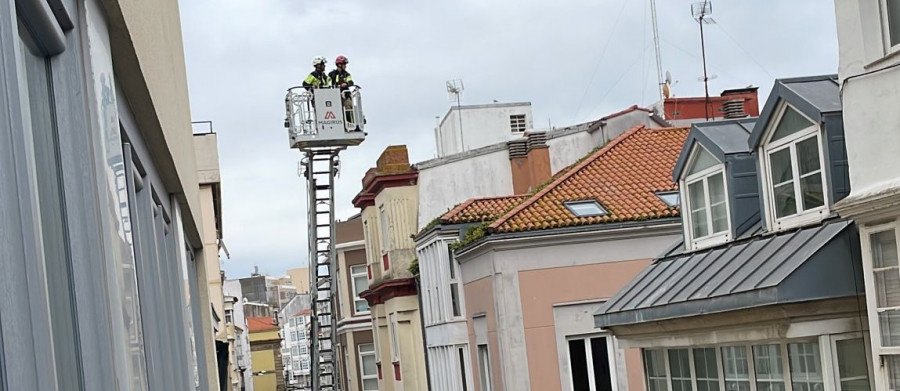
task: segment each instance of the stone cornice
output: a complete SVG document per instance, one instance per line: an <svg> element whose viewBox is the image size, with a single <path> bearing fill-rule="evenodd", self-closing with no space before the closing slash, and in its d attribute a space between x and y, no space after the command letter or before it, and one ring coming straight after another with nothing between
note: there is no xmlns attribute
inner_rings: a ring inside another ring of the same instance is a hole
<svg viewBox="0 0 900 391"><path fill-rule="evenodd" d="M358 293L360 297L366 299L370 306L381 304L393 298L416 295L417 291L416 283L414 278L404 278L402 279L397 279L384 281L372 286L368 290Z"/></svg>

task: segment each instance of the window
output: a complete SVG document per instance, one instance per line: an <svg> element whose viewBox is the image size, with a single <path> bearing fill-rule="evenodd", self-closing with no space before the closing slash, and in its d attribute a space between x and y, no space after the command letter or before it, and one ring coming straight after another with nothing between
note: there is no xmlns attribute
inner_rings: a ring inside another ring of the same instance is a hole
<svg viewBox="0 0 900 391"><path fill-rule="evenodd" d="M786 105L769 142L765 148L768 170L768 193L771 212L775 224L780 227L784 223L803 223L804 219L799 220L794 216L804 216L817 211L821 213L826 203L826 194L824 190L824 173L822 166L818 126L791 107Z"/></svg>
<svg viewBox="0 0 900 391"><path fill-rule="evenodd" d="M869 311L871 330L872 347L882 358L891 389L900 388L900 263L898 263L898 233L896 220L895 222L872 227L866 226L861 227L863 249L866 284L866 294L872 302Z"/></svg>
<svg viewBox="0 0 900 391"><path fill-rule="evenodd" d="M866 352L865 342L861 336L848 338L843 338L835 340L835 354L838 367L837 374L841 391L866 391L870 390L868 365L870 355Z"/></svg>
<svg viewBox="0 0 900 391"><path fill-rule="evenodd" d="M716 351L714 348L698 348L693 350L693 355L697 386L698 391L719 391L719 381Z"/></svg>
<svg viewBox="0 0 900 391"><path fill-rule="evenodd" d="M363 391L378 391L378 378L374 344L358 344L359 355L360 377Z"/></svg>
<svg viewBox="0 0 900 391"><path fill-rule="evenodd" d="M458 278L459 268L459 264L453 257L453 252L449 248L449 244L446 258L448 262L450 303L452 316L457 318L462 316L462 308L460 294L460 282Z"/></svg>
<svg viewBox="0 0 900 391"><path fill-rule="evenodd" d="M389 325L390 329L389 331L391 342L391 352L392 362L396 363L400 361L400 351L397 321L396 320L396 314L392 313L389 316Z"/></svg>
<svg viewBox="0 0 900 391"><path fill-rule="evenodd" d="M526 114L517 114L515 115L510 115L510 126L511 132L516 133L525 131L527 126L526 123Z"/></svg>
<svg viewBox="0 0 900 391"><path fill-rule="evenodd" d="M302 355L307 355L308 353L308 347L305 345L300 345L299 347L301 356Z"/></svg>
<svg viewBox="0 0 900 391"><path fill-rule="evenodd" d="M465 345L457 348L458 354L458 365L460 369L460 383L462 386L462 391L468 391L468 377L466 369L468 360L466 360L466 352L467 348Z"/></svg>
<svg viewBox="0 0 900 391"><path fill-rule="evenodd" d="M644 367L647 378L648 391L668 391L668 381L666 371L665 359L663 350L644 350Z"/></svg>
<svg viewBox="0 0 900 391"><path fill-rule="evenodd" d="M379 208L380 216L379 214L381 229L382 253L387 253L390 249L390 238L389 223L385 209L384 204Z"/></svg>
<svg viewBox="0 0 900 391"><path fill-rule="evenodd" d="M358 314L369 313L369 306L366 300L359 297L359 293L368 289L368 283L367 270L365 265L355 265L350 267L352 283L354 303L354 314Z"/></svg>
<svg viewBox="0 0 900 391"><path fill-rule="evenodd" d="M701 146L697 146L682 186L686 188L687 203L686 208L689 213L686 213L693 249L727 241L729 236L729 227L728 206L723 165Z"/></svg>
<svg viewBox="0 0 900 391"><path fill-rule="evenodd" d="M290 334L290 341L299 341L299 335L298 331L291 331Z"/></svg>
<svg viewBox="0 0 900 391"><path fill-rule="evenodd" d="M300 371L300 362L298 361L294 361L292 364L292 371L295 372L295 373Z"/></svg>
<svg viewBox="0 0 900 391"><path fill-rule="evenodd" d="M577 217L583 217L602 216L609 213L596 201L590 200L583 201L567 202L564 204L569 211Z"/></svg>
<svg viewBox="0 0 900 391"><path fill-rule="evenodd" d="M225 313L225 323L228 324L233 324L233 310L226 310Z"/></svg>
<svg viewBox="0 0 900 391"><path fill-rule="evenodd" d="M669 207L676 207L680 206L680 194L676 191L669 192L656 192L656 196Z"/></svg>
<svg viewBox="0 0 900 391"><path fill-rule="evenodd" d="M756 386L758 391L782 391L785 389L783 367L781 351L779 345L762 345L760 346L753 346L754 363L756 378Z"/></svg>
<svg viewBox="0 0 900 391"><path fill-rule="evenodd" d="M749 366L749 361L746 347L742 346L731 346L721 348L723 367L723 372L725 383L725 389L730 390L749 391L751 388Z"/></svg>
<svg viewBox="0 0 900 391"><path fill-rule="evenodd" d="M888 49L891 50L900 46L900 1L896 0L884 0L883 4L885 24L885 33Z"/></svg>
<svg viewBox="0 0 900 391"><path fill-rule="evenodd" d="M291 348L291 357L295 357L300 355L300 350L299 346L295 346Z"/></svg>
<svg viewBox="0 0 900 391"><path fill-rule="evenodd" d="M568 343L570 370L573 391L612 391L612 374L610 358L606 337L569 339Z"/></svg>
<svg viewBox="0 0 900 391"><path fill-rule="evenodd" d="M482 344L477 346L478 363L480 374L480 386L481 391L492 391L492 375L490 358L487 344Z"/></svg>
<svg viewBox="0 0 900 391"><path fill-rule="evenodd" d="M798 391L814 391L824 389L824 383L821 364L820 352L818 343L796 343L794 344L788 344L788 353L790 365L790 373L793 390Z"/></svg>

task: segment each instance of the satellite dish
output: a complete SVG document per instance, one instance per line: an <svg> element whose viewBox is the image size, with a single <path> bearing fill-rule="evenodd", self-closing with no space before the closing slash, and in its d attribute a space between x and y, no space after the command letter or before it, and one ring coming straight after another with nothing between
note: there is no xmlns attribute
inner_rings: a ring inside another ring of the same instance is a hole
<svg viewBox="0 0 900 391"><path fill-rule="evenodd" d="M672 83L672 77L670 71L666 71L664 81L666 85L671 85Z"/></svg>

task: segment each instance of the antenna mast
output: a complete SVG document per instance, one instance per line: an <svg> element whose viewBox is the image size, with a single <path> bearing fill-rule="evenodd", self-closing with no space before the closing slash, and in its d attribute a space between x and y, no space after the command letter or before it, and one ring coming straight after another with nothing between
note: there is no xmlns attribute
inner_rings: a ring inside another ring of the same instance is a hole
<svg viewBox="0 0 900 391"><path fill-rule="evenodd" d="M710 118L710 107L708 84L709 78L707 72L707 67L705 51L705 41L703 28L704 24L714 24L715 20L708 16L712 14L712 3L708 0L692 4L692 14L694 18L698 23L700 27L701 47L702 51L703 71L703 78L705 93L705 115L707 122Z"/></svg>
<svg viewBox="0 0 900 391"><path fill-rule="evenodd" d="M656 0L650 0L653 33L654 39L655 53L657 70L658 84L658 88L661 101L664 101L665 97L663 91L665 83L663 78L660 48L660 43L657 18L656 5Z"/></svg>
<svg viewBox="0 0 900 391"><path fill-rule="evenodd" d="M464 86L461 79L456 79L454 80L450 80L446 82L446 86L448 94L448 100L452 103L455 99L456 104L460 139L460 151L465 151L461 112L461 95L464 90Z"/></svg>

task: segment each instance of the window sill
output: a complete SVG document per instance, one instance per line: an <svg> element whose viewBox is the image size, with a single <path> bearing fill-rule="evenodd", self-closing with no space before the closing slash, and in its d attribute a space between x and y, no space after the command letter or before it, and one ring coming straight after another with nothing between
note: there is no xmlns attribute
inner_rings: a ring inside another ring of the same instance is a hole
<svg viewBox="0 0 900 391"><path fill-rule="evenodd" d="M894 65L895 64L900 63L900 46L891 49L882 57L873 61L868 64L864 65L864 69L868 72Z"/></svg>
<svg viewBox="0 0 900 391"><path fill-rule="evenodd" d="M827 209L823 208L804 212L800 214L790 216L775 220L771 231L784 231L816 224L829 217L830 213Z"/></svg>
<svg viewBox="0 0 900 391"><path fill-rule="evenodd" d="M731 238L730 234L726 232L727 233L722 233L693 240L692 239L691 246L691 250L699 250L711 247L722 244L727 243Z"/></svg>

